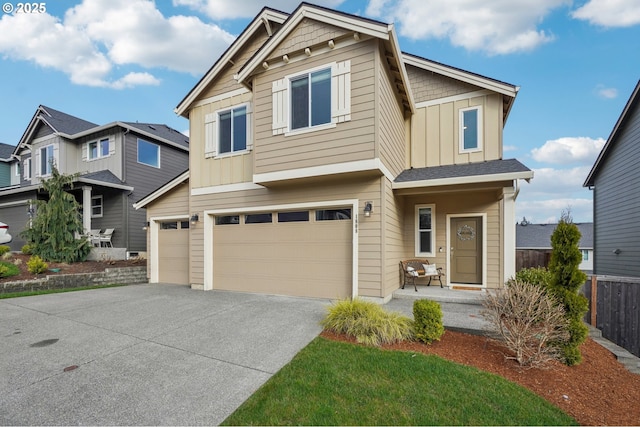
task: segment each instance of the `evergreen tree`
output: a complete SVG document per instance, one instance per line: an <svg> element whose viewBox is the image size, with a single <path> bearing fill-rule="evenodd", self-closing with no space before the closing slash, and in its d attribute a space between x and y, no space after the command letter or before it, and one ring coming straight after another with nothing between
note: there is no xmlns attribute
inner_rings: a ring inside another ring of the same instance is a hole
<svg viewBox="0 0 640 427"><path fill-rule="evenodd" d="M83 225L80 213L80 204L75 200L74 196L64 190L73 188L73 181L78 176L61 174L53 164L51 178L41 181L41 190L48 194L48 200L36 200L31 202L36 205L36 214L32 221L32 226L21 234L33 247L33 254L39 256L46 261L61 262L67 262L84 261L90 250L90 245L86 238L77 239L76 235L83 235Z"/></svg>
<svg viewBox="0 0 640 427"><path fill-rule="evenodd" d="M578 347L585 341L589 331L582 319L588 310L588 302L584 296L577 293L586 281L587 275L578 268L583 256L579 248L579 242L581 234L577 226L573 222L569 211L564 211L558 224L551 237L552 252L548 270L551 276L549 290L564 304L566 316L569 322L569 329L570 337L567 342L560 344L565 363L570 366L579 364L583 359Z"/></svg>

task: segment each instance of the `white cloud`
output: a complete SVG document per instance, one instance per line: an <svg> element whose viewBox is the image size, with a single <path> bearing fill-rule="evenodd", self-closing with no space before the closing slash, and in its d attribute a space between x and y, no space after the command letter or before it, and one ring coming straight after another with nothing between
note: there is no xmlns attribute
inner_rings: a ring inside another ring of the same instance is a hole
<svg viewBox="0 0 640 427"><path fill-rule="evenodd" d="M236 0L232 1L226 0L173 0L173 4L177 6L185 6L203 13L214 19L225 19L252 18L259 13L265 4L252 0ZM300 0L272 0L266 3L268 7L288 13L292 12L300 3ZM344 0L319 0L312 3L331 8L339 6Z"/></svg>
<svg viewBox="0 0 640 427"><path fill-rule="evenodd" d="M517 151L518 147L517 147L513 145L504 145L503 148L503 152Z"/></svg>
<svg viewBox="0 0 640 427"><path fill-rule="evenodd" d="M538 28L542 20L555 9L570 4L571 0L520 0L516 8L511 0L451 0L444 2L417 0L371 0L367 9L368 15L396 22L402 35L412 39L447 38L454 45L470 50L484 51L490 54L507 54L522 51L528 51L553 40L555 36Z"/></svg>
<svg viewBox="0 0 640 427"><path fill-rule="evenodd" d="M563 211L570 210L574 222L593 222L592 205L592 199L586 198L564 198L540 200L525 200L522 194L516 201L516 220L520 222L524 216L529 222L542 224L551 223L557 223L561 217Z"/></svg>
<svg viewBox="0 0 640 427"><path fill-rule="evenodd" d="M586 137L566 137L547 141L542 147L531 150L532 158L537 161L554 164L577 164L589 165L590 168L604 145L606 141L602 138L594 139Z"/></svg>
<svg viewBox="0 0 640 427"><path fill-rule="evenodd" d="M612 88L604 87L606 86L600 84L596 86L596 94L600 97L606 99L614 99L618 96L618 92L616 88Z"/></svg>
<svg viewBox="0 0 640 427"><path fill-rule="evenodd" d="M571 13L572 17L578 19L585 20L594 25L606 27L627 27L640 24L640 3L636 0L590 0L585 4Z"/></svg>
<svg viewBox="0 0 640 427"><path fill-rule="evenodd" d="M0 53L12 59L31 61L43 67L52 68L66 73L74 84L121 89L142 85L158 85L160 80L147 71L135 71L136 66L147 69L160 68L195 74L202 74L233 40L233 36L214 25L206 24L195 17L178 16L164 17L151 0L84 0L79 4L68 10L63 19L46 14L27 14L5 15L0 19Z"/></svg>

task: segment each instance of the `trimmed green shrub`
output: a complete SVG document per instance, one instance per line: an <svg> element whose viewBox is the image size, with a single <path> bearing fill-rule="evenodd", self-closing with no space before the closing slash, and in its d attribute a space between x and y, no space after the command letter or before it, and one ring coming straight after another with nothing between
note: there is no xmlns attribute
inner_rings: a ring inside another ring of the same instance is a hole
<svg viewBox="0 0 640 427"><path fill-rule="evenodd" d="M357 298L351 300L340 300L328 307L326 317L320 322L324 329L354 337L358 343L374 346L406 340L412 338L412 329L413 323L411 319L398 313L385 311L381 306L373 302Z"/></svg>
<svg viewBox="0 0 640 427"><path fill-rule="evenodd" d="M1 256L9 252L10 252L10 247L6 245L0 245L0 256Z"/></svg>
<svg viewBox="0 0 640 427"><path fill-rule="evenodd" d="M11 263L5 262L0 262L0 278L5 278L17 275L21 272L20 271L18 267Z"/></svg>
<svg viewBox="0 0 640 427"><path fill-rule="evenodd" d="M517 272L515 276L515 280L518 281L535 285L540 285L546 289L550 286L552 279L550 272L544 267L536 267L532 268L526 268L521 270Z"/></svg>
<svg viewBox="0 0 640 427"><path fill-rule="evenodd" d="M439 340L444 333L443 316L440 304L435 301L425 299L415 300L413 305L414 325L414 337L419 341L429 344L434 341Z"/></svg>
<svg viewBox="0 0 640 427"><path fill-rule="evenodd" d="M24 244L21 249L21 253L25 255L32 255L33 253L34 245L32 244Z"/></svg>
<svg viewBox="0 0 640 427"><path fill-rule="evenodd" d="M27 268L30 273L35 274L40 274L45 272L48 268L48 264L41 259L38 255L32 255L27 262Z"/></svg>

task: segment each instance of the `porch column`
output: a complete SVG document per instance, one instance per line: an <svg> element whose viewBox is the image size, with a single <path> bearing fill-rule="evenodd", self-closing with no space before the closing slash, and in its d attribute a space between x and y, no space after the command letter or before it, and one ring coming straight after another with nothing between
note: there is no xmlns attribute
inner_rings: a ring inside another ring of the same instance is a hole
<svg viewBox="0 0 640 427"><path fill-rule="evenodd" d="M91 230L91 202L92 186L82 186L83 196L83 224L84 232L87 233Z"/></svg>
<svg viewBox="0 0 640 427"><path fill-rule="evenodd" d="M516 270L516 237L515 232L516 228L515 205L515 201L517 196L514 187L505 187L503 190L503 216L504 238L504 251L503 280L506 281L515 276Z"/></svg>

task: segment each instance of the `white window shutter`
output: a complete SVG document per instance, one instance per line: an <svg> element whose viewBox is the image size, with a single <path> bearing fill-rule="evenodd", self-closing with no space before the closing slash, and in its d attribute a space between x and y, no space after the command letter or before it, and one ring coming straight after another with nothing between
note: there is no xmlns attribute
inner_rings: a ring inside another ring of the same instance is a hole
<svg viewBox="0 0 640 427"><path fill-rule="evenodd" d="M109 139L109 154L110 156L115 154L116 150L115 143L115 138L114 136L110 136Z"/></svg>
<svg viewBox="0 0 640 427"><path fill-rule="evenodd" d="M246 134L246 150L253 150L253 135L252 128L253 130L252 121L252 104L246 104L246 127L247 125Z"/></svg>
<svg viewBox="0 0 640 427"><path fill-rule="evenodd" d="M205 158L210 158L216 156L216 141L217 129L216 125L217 113L210 113L205 115Z"/></svg>
<svg viewBox="0 0 640 427"><path fill-rule="evenodd" d="M38 149L37 151L36 149L35 162L35 175L36 177L40 177L41 175L41 166L40 155L41 157L40 149Z"/></svg>
<svg viewBox="0 0 640 427"><path fill-rule="evenodd" d="M351 120L351 90L350 67L350 60L339 62L332 66L332 123L339 123Z"/></svg>
<svg viewBox="0 0 640 427"><path fill-rule="evenodd" d="M52 167L54 166L60 170L59 157L59 144L54 144L53 147L53 159L54 159Z"/></svg>
<svg viewBox="0 0 640 427"><path fill-rule="evenodd" d="M284 78L272 83L272 127L273 135L283 134L287 130L288 124L289 98L288 100L288 80Z"/></svg>

